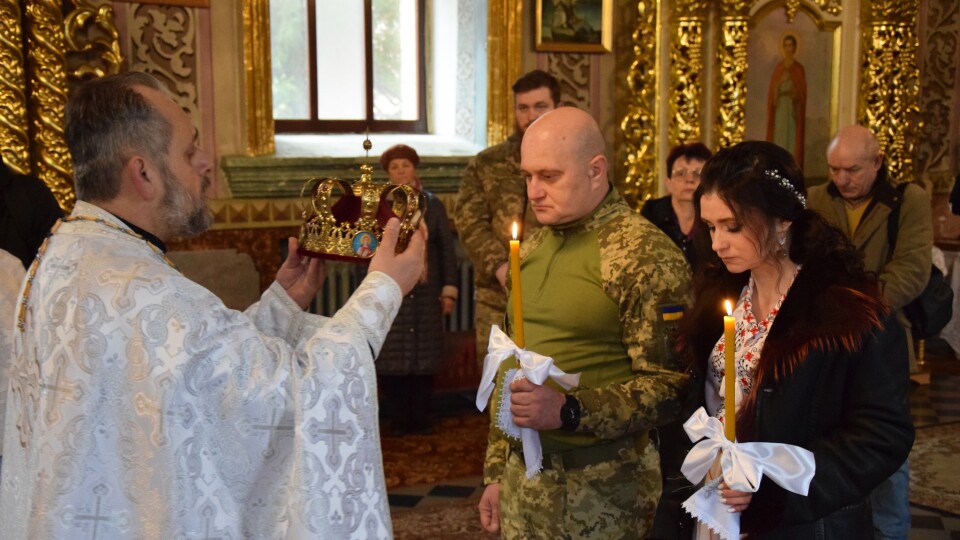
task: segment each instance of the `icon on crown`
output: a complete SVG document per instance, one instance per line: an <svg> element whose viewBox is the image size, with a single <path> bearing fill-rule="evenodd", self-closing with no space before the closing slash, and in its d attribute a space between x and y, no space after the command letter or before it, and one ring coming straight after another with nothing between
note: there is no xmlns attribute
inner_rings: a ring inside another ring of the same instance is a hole
<svg viewBox="0 0 960 540"><path fill-rule="evenodd" d="M368 262L375 252L382 239L383 230L388 220L393 217L399 218L401 226L397 247L398 252L404 250L411 235L419 226L426 208L426 197L418 190L410 186L376 182L372 178L372 165L361 165L361 178L353 184L338 178L311 178L305 183L300 198L309 190L311 204L303 203L303 223L300 234L300 253L309 256L355 262Z"/></svg>

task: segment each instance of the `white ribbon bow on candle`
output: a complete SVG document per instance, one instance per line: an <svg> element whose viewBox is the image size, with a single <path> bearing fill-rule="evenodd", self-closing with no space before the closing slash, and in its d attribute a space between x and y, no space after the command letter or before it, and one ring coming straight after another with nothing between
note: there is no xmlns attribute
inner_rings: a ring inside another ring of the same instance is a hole
<svg viewBox="0 0 960 540"><path fill-rule="evenodd" d="M717 453L721 452L722 477L708 483L683 503L684 509L726 540L738 540L740 531L740 514L726 511L729 507L719 501L719 484L722 478L731 489L747 492L756 492L764 475L786 490L806 496L816 470L814 455L808 450L790 444L757 442L733 443L724 437L723 426L717 418L710 417L701 406L683 425L691 441L699 441L689 452L681 467L681 471L689 481L695 484L704 479L715 460Z"/></svg>
<svg viewBox="0 0 960 540"><path fill-rule="evenodd" d="M495 387L495 378L501 363L511 357L518 358L522 369L508 372L503 390L503 399L498 423L505 433L515 436L519 434L522 444L527 478L531 478L540 471L542 463L542 449L538 432L531 428L518 428L513 422L509 409L510 390L506 380L513 381L524 377L537 385L542 385L548 377L567 390L575 387L579 384L580 374L567 374L553 364L553 359L518 347L496 324L492 327L480 383L477 394L476 404L480 412L484 410Z"/></svg>

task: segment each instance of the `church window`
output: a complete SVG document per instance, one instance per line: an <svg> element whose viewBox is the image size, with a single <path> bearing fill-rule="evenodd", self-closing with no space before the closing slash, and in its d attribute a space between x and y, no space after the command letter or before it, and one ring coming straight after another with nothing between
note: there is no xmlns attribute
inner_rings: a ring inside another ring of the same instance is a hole
<svg viewBox="0 0 960 540"><path fill-rule="evenodd" d="M342 132L385 131L422 133L426 131L426 108L424 47L424 0L275 0L270 2L273 111L277 132Z"/></svg>

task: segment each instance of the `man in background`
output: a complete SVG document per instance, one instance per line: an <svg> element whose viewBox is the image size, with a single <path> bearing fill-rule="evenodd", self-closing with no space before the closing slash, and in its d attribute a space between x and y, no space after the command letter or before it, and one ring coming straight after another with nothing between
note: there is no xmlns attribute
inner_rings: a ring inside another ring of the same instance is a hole
<svg viewBox="0 0 960 540"><path fill-rule="evenodd" d="M875 135L867 127L852 125L843 128L835 135L826 150L831 182L810 188L808 195L810 208L819 211L830 223L844 231L858 249L863 253L866 270L877 273L884 294L907 333L909 358L902 359L910 364L912 373L917 371L909 323L901 310L923 291L929 279L932 260L933 234L930 199L923 187L910 183L901 193L889 175ZM876 539L907 538L910 529L909 492L909 465L905 462L897 472L874 490L871 499ZM899 205L895 248L891 249L888 237L888 220Z"/></svg>
<svg viewBox="0 0 960 540"><path fill-rule="evenodd" d="M477 339L477 357L481 363L486 354L491 326L497 324L502 326L506 303L506 280L512 224L517 223L520 239L527 239L538 227L534 214L529 209L524 180L519 166L521 141L528 126L541 115L560 105L560 86L555 77L541 70L534 70L520 77L513 85L516 131L505 141L482 151L468 164L460 188L454 217L459 237L474 267L475 295L475 324Z"/></svg>

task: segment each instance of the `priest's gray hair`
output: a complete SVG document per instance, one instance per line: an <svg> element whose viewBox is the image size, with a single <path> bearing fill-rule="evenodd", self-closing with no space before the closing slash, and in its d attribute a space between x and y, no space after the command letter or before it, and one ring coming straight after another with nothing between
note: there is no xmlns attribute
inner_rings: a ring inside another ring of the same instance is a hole
<svg viewBox="0 0 960 540"><path fill-rule="evenodd" d="M134 87L145 87L167 93L167 89L155 78L145 73L132 71L89 81L78 87L66 106L65 139L73 160L75 187L78 199L89 201L110 201L119 194L121 170L130 158L137 154L144 155L161 166L166 166L166 156L172 135L172 126Z"/></svg>

